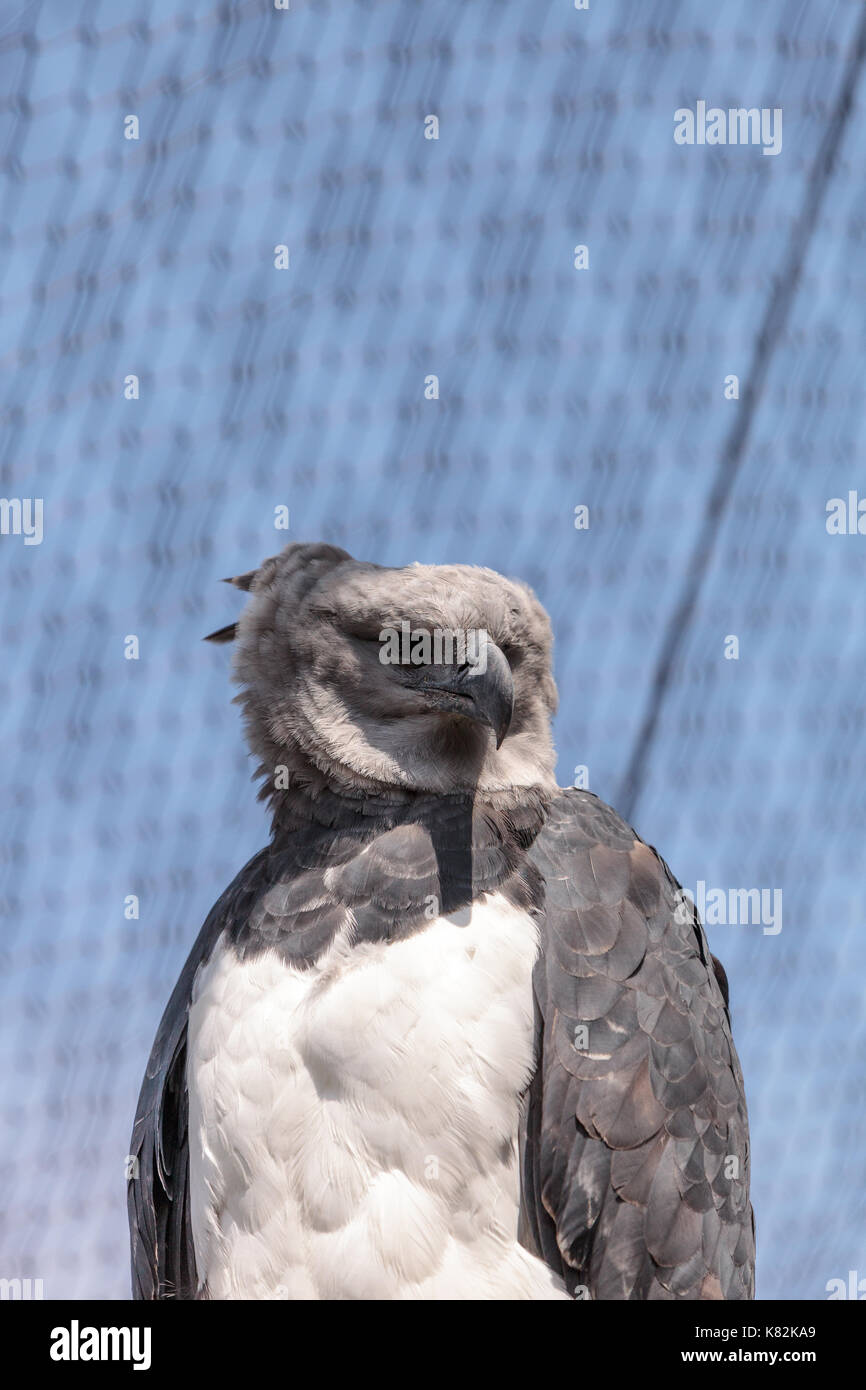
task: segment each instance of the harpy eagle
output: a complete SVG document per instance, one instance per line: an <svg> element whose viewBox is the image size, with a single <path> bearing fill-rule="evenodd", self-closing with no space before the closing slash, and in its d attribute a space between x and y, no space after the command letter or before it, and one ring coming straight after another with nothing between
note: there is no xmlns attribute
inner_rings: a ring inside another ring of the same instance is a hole
<svg viewBox="0 0 866 1390"><path fill-rule="evenodd" d="M234 671L247 732L272 815L272 840L240 872L208 915L162 1018L143 1083L132 1137L129 1194L134 1297L141 1299L747 1299L753 1297L754 1229L749 1197L749 1143L742 1075L730 1031L725 977L664 861L594 794L555 786L550 720L556 704L549 619L530 590L487 569L461 566L380 568L327 544L294 544L233 583L250 594L240 621L211 636L235 643ZM417 634L485 634L484 658L424 646ZM383 661L383 633L407 630L419 659Z"/></svg>

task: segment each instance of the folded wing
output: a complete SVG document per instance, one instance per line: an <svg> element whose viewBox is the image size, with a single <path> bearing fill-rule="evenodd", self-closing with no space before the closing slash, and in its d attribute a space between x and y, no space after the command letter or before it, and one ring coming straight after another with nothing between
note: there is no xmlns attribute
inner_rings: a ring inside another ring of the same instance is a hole
<svg viewBox="0 0 866 1390"><path fill-rule="evenodd" d="M748 1299L754 1296L754 1224L750 1205L748 1124L743 1082L720 981L697 915L662 860L612 810L587 791L562 792L530 854L544 880L542 951L533 976L538 1034L538 1066L529 1090L522 1137L521 1240L563 1276L570 1290L609 1300Z"/></svg>

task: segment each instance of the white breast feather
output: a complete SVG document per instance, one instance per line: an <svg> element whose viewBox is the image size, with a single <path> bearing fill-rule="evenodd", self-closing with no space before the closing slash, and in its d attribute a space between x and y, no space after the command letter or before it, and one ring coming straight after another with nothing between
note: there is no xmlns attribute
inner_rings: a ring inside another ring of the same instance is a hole
<svg viewBox="0 0 866 1390"><path fill-rule="evenodd" d="M436 920L403 942L352 945L342 936L312 970L297 972L271 952L244 963L220 944L196 980L189 1024L188 1062L191 1218L199 1279L215 1299L555 1299L568 1297L559 1278L517 1244L519 1099L533 1071L532 971L538 948L537 930L528 915L494 894L467 912Z"/></svg>

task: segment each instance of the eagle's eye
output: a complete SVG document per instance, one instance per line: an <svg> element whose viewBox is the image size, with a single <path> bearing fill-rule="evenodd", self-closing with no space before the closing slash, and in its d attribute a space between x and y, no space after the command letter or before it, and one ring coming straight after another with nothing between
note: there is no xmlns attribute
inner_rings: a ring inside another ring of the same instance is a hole
<svg viewBox="0 0 866 1390"><path fill-rule="evenodd" d="M375 644L380 644L380 626L361 621L354 623L348 623L344 625L343 630L347 636L364 643Z"/></svg>
<svg viewBox="0 0 866 1390"><path fill-rule="evenodd" d="M521 650L517 645L506 643L501 646L500 649L508 662L512 670L516 669L522 659L522 654Z"/></svg>

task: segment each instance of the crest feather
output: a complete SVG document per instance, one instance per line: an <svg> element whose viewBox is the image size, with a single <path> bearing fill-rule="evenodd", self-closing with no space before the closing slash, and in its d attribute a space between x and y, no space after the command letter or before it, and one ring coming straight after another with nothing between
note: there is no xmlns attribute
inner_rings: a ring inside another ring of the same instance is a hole
<svg viewBox="0 0 866 1390"><path fill-rule="evenodd" d="M237 576L225 578L222 582L229 583L237 588L248 592L252 587L253 582L258 574L258 568Z"/></svg>
<svg viewBox="0 0 866 1390"><path fill-rule="evenodd" d="M205 636L203 640L210 641L217 643L225 643L234 640L237 630L237 623L232 623Z"/></svg>

